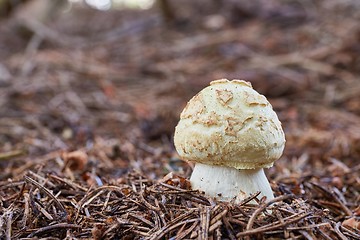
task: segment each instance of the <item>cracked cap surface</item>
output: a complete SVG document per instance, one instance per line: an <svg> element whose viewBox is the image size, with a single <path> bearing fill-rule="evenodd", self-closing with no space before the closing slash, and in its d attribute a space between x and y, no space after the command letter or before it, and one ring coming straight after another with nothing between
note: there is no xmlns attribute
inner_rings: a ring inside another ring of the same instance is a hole
<svg viewBox="0 0 360 240"><path fill-rule="evenodd" d="M278 118L271 105L265 97L254 90L249 82L241 80L231 80L222 79L213 81L189 101L180 116L180 120L175 129L174 141L176 149L181 158L185 160L212 165L217 165L233 167L239 169L247 169L271 167L274 161L278 159L282 154L285 144L285 136Z"/></svg>

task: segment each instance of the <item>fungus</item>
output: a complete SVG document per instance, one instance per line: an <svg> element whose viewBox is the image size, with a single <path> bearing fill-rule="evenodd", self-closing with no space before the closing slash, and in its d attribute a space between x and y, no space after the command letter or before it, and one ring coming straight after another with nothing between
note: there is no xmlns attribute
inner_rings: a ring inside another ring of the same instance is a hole
<svg viewBox="0 0 360 240"><path fill-rule="evenodd" d="M190 181L192 188L202 191L207 195L223 201L233 201L238 202L258 191L269 200L274 198L272 190L263 169L271 167L276 160L281 157L285 144L285 136L278 118L271 105L264 96L255 91L249 82L241 80L231 80L222 79L213 81L189 101L180 116L180 120L175 130L174 143L179 156L184 160L196 163Z"/></svg>

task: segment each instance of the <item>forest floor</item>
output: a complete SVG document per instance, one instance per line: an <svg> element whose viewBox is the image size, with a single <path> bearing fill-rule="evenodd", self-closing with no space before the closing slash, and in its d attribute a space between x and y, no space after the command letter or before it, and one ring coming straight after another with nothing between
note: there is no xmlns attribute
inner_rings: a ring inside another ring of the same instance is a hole
<svg viewBox="0 0 360 240"><path fill-rule="evenodd" d="M127 10L96 11L87 7L75 7L42 24L36 21L20 22L14 16L0 21L0 239L36 238L61 239L91 238L98 239L360 239L360 3L356 1L259 1L249 4L240 4L235 1L224 1L220 7L215 5L216 1L209 3L186 1L177 7L176 18L164 21L159 11L155 9L141 11ZM173 146L172 137L180 112L190 98L213 80L222 78L249 80L255 89L267 97L282 122L287 141L283 156L266 173L275 194L274 201L266 202L255 195L239 204L219 202L191 189L188 181L193 165L180 160Z"/></svg>

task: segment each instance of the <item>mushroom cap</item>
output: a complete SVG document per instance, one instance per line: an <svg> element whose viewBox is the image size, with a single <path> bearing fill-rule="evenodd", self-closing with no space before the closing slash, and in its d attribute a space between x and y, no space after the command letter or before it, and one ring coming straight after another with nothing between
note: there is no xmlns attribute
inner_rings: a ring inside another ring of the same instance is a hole
<svg viewBox="0 0 360 240"><path fill-rule="evenodd" d="M272 166L274 161L278 159L282 154L285 144L285 136L278 118L271 105L265 97L254 90L249 82L241 80L232 80L222 79L213 81L189 101L180 116L180 120L175 130L174 141L177 152L182 159L205 164L226 166L241 169L267 168Z"/></svg>

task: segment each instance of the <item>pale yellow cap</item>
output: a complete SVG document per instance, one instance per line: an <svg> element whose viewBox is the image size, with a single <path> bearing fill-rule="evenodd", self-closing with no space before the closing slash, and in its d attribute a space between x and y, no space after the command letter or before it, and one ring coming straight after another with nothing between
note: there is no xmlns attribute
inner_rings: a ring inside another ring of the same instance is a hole
<svg viewBox="0 0 360 240"><path fill-rule="evenodd" d="M212 82L189 101L180 116L180 120L175 130L174 141L176 149L181 158L185 160L212 165L218 165L232 167L239 169L268 168L272 166L274 161L278 159L282 154L285 144L285 136L278 118L271 105L264 96L255 91L252 87L250 83L242 80L232 80L221 79Z"/></svg>

